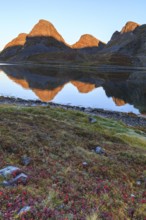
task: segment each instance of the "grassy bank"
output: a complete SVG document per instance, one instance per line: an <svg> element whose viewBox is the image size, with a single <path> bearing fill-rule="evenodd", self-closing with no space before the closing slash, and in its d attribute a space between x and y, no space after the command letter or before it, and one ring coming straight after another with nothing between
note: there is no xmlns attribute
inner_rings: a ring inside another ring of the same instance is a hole
<svg viewBox="0 0 146 220"><path fill-rule="evenodd" d="M146 135L143 131L128 127L123 124L113 120L96 117L96 123L90 123L88 118L89 116L84 113L48 107L22 107L7 105L0 106L0 169L8 165L12 165L20 167L29 177L29 181L25 186L20 185L13 187L5 187L0 186L0 219L38 219L69 220L74 219L79 220L83 219L90 220L111 220L130 219L141 220L145 219L146 213L146 194L145 189L146 185L145 181L146 177ZM31 206L31 210L21 217L17 215L18 211L26 205ZM25 155L31 158L31 163L27 166L23 165L20 158ZM100 146L105 150L105 155L99 155L94 152L95 146Z"/></svg>

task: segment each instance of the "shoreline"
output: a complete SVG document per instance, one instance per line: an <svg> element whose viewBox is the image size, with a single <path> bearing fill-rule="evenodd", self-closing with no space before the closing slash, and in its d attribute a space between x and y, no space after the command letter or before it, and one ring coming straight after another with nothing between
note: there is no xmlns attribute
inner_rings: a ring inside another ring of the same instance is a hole
<svg viewBox="0 0 146 220"><path fill-rule="evenodd" d="M6 97L1 96L0 99L0 104L21 105L19 106L29 107L42 106L56 108L61 108L67 110L79 111L83 112L92 116L98 116L106 118L110 118L118 121L122 121L125 124L129 126L136 127L144 129L146 129L146 117L141 115L137 115L133 113L129 112L129 113L114 111L110 110L106 110L98 108L84 107L67 105L63 104L59 104L51 102L46 103L39 100L25 100L20 98Z"/></svg>
<svg viewBox="0 0 146 220"><path fill-rule="evenodd" d="M119 70L123 70L123 69L128 71L139 70L141 71L146 70L146 66L128 66L120 65L106 64L100 64L94 65L91 63L92 64L77 63L57 61L43 62L38 63L30 61L16 62L18 61L13 62L5 61L0 60L0 66L10 65L15 66L23 66L25 65L30 66L34 65L35 66L55 67L64 68L72 68L74 69L79 68L83 69L90 68L92 70L98 70L102 69L107 70L116 70L117 72L117 68Z"/></svg>

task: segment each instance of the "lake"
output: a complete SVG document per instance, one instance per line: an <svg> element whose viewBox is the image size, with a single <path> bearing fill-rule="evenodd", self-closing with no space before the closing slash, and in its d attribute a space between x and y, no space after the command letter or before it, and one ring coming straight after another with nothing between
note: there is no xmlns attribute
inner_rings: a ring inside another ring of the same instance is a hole
<svg viewBox="0 0 146 220"><path fill-rule="evenodd" d="M20 98L28 100L36 100L38 99L44 102L52 102L56 103L87 107L98 108L109 110L125 112L132 112L138 114L146 114L146 70L111 69L106 68L102 69L77 69L70 68L56 67L32 66L28 65L24 66L12 65L4 65L0 64L0 96L4 96Z"/></svg>

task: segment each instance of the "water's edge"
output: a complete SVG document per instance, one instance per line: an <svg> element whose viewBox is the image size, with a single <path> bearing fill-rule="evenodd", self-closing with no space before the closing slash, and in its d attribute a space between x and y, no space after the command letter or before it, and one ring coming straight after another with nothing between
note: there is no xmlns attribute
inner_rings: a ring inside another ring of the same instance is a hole
<svg viewBox="0 0 146 220"><path fill-rule="evenodd" d="M26 100L18 98L5 97L1 96L0 99L0 104L5 104L22 106L27 107L43 106L55 108L62 108L66 110L71 110L84 112L90 115L95 116L99 116L101 117L114 119L122 122L129 126L139 127L146 128L146 117L143 115L137 115L133 113L129 112L129 113L113 111L96 108L86 108L84 107L67 105L59 104L51 102L48 103L40 101L41 100Z"/></svg>

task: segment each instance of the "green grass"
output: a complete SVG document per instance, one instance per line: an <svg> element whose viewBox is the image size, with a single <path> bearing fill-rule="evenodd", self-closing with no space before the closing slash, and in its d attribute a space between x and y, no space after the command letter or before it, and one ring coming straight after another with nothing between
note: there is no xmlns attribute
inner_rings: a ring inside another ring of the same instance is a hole
<svg viewBox="0 0 146 220"><path fill-rule="evenodd" d="M31 177L27 186L18 186L14 189L0 187L1 196L0 209L0 220L6 211L10 215L11 219L16 219L18 210L25 205L32 205L34 210L25 214L24 219L97 219L117 219L126 219L143 220L145 215L145 185L144 181L146 166L146 142L145 133L140 130L126 126L122 123L117 122L113 120L95 117L98 122L91 124L88 119L89 115L76 111L67 111L60 108L42 107L25 107L5 105L0 107L0 168L10 165L14 165L19 167ZM106 156L97 155L93 151L97 145L102 146L106 153ZM21 157L24 155L30 156L32 160L29 166L24 166L21 162ZM135 182L140 179L142 184L139 187ZM8 203L12 203L13 208L8 208ZM83 166L83 162L87 162L87 166ZM131 198L131 194L135 195L134 199ZM20 203L20 197L24 204ZM8 216L4 218L10 219Z"/></svg>

